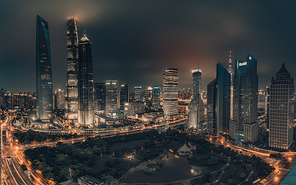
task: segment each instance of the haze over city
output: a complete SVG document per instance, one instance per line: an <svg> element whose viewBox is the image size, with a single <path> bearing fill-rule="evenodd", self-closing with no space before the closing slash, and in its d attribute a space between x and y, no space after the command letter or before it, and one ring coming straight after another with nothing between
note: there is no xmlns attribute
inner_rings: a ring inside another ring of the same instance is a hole
<svg viewBox="0 0 296 185"><path fill-rule="evenodd" d="M0 33L2 37L2 43L0 49L1 76L0 81L1 86L8 90L17 92L22 91L36 92L35 83L35 17L38 13L49 22L49 31L51 44L53 79L53 89L65 89L66 81L66 20L69 15L74 14L78 19L78 35L80 39L85 28L93 46L94 82L103 82L107 79L118 79L120 83L129 83L130 87L137 85L147 86L162 85L162 74L167 67L174 67L179 69L179 87L191 87L191 70L199 66L203 70L202 79L202 89L206 91L206 86L215 76L215 64L220 62L227 67L229 49L232 48L233 60L237 58L243 60L247 57L247 49L258 61L259 89L263 88L270 83L271 78L284 61L289 69L295 68L296 48L293 40L296 29L293 19L295 15L296 2L290 2L268 1L253 1L188 1L184 2L176 1L73 1L20 1L1 1L1 24Z"/></svg>

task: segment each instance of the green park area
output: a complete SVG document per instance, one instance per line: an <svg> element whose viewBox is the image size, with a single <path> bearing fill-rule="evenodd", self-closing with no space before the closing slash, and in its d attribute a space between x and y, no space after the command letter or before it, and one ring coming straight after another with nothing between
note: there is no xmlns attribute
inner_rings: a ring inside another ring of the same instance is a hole
<svg viewBox="0 0 296 185"><path fill-rule="evenodd" d="M127 183L180 183L176 181L189 180L191 184L204 184L213 182L218 179L217 184L237 184L241 182L248 183L243 181L248 178L248 182L265 177L270 174L273 169L259 158L242 155L228 148L221 146L217 147L204 139L200 136L196 135L192 135L169 129L167 132L160 133L154 130L147 132L121 136L116 136L102 139L100 138L88 138L83 142L72 144L64 144L60 142L54 147L43 147L31 149L25 151L25 157L32 167L45 179L53 181L57 183L69 179L71 170L71 178L77 178L84 175L89 175L109 183L113 185ZM192 150L192 154L190 158L187 156L180 156L177 151L186 143Z"/></svg>

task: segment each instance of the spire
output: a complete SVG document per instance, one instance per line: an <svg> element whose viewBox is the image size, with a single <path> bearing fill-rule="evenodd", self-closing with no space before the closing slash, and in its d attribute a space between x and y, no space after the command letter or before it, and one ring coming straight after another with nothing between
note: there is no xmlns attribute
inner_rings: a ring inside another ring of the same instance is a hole
<svg viewBox="0 0 296 185"><path fill-rule="evenodd" d="M80 40L84 42L87 41L89 41L89 38L88 40L85 28L84 31L83 36Z"/></svg>
<svg viewBox="0 0 296 185"><path fill-rule="evenodd" d="M231 46L230 46L229 59L229 68L232 68L232 64L231 51Z"/></svg>

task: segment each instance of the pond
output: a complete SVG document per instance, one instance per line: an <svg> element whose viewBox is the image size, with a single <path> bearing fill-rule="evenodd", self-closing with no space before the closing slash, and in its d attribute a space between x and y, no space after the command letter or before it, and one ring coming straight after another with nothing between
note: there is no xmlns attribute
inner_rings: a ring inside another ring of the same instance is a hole
<svg viewBox="0 0 296 185"><path fill-rule="evenodd" d="M162 183L191 178L205 173L217 170L224 166L226 164L219 163L210 167L199 167L190 165L187 161L187 158L184 156L180 156L179 158L175 157L175 155L171 153L169 153L169 157L165 160L163 167L161 167L159 171L155 173L153 173L149 175L145 174L144 170L140 170L132 172L122 179L123 182L128 183Z"/></svg>

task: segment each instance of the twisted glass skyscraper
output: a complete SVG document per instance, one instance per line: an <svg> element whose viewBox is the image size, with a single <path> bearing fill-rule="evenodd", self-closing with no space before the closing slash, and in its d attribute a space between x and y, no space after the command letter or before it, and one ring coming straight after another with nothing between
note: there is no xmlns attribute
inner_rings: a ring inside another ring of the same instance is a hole
<svg viewBox="0 0 296 185"><path fill-rule="evenodd" d="M75 16L69 16L67 22L67 87L66 85L67 91L66 106L67 110L67 114L68 118L73 119L77 119L78 105L78 39L77 24L77 20Z"/></svg>
<svg viewBox="0 0 296 185"><path fill-rule="evenodd" d="M52 83L52 75L51 60L50 43L48 26L48 22L44 19L41 16L37 15L36 30L36 89L38 98L37 107L38 108L37 113L37 118L41 120L52 120L53 106Z"/></svg>

